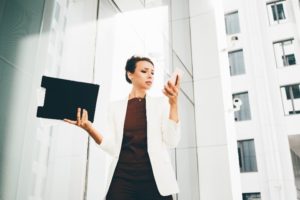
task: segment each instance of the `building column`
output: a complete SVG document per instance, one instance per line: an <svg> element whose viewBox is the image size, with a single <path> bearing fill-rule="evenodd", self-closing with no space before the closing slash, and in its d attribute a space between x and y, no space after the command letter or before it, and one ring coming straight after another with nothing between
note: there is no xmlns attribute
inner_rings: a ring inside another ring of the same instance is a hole
<svg viewBox="0 0 300 200"><path fill-rule="evenodd" d="M222 2L215 0L190 0L191 39L192 43L195 98L197 142L199 170L199 177L200 199L218 200L223 199L238 200L242 199L238 160L237 145L232 106L232 101L228 57L226 51L226 41L223 6L222 8Z"/></svg>

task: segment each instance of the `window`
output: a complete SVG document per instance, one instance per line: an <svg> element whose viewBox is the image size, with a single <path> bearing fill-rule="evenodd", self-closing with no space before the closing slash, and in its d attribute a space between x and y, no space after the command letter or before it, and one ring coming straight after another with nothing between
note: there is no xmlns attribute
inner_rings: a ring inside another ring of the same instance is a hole
<svg viewBox="0 0 300 200"><path fill-rule="evenodd" d="M238 51L233 51L228 53L230 68L230 75L232 76L236 75L245 74L245 68L244 61L243 50L236 50Z"/></svg>
<svg viewBox="0 0 300 200"><path fill-rule="evenodd" d="M259 193L243 193L243 200L261 200L261 194Z"/></svg>
<svg viewBox="0 0 300 200"><path fill-rule="evenodd" d="M249 103L248 92L245 92L241 93L233 94L233 99L235 98L239 98L241 100L242 104L239 111L235 111L234 113L235 121L239 121L250 120L251 118L250 104Z"/></svg>
<svg viewBox="0 0 300 200"><path fill-rule="evenodd" d="M274 5L271 5L272 10L273 18L274 21L278 21L281 20L286 19L284 12L283 5L282 3L278 4L275 3Z"/></svg>
<svg viewBox="0 0 300 200"><path fill-rule="evenodd" d="M283 104L284 110L285 115L300 114L300 84L295 84L293 85L282 86L281 88L281 92Z"/></svg>
<svg viewBox="0 0 300 200"><path fill-rule="evenodd" d="M280 67L285 67L298 64L296 63L295 50L294 43L294 39L287 39L289 40L285 40L276 42L273 43L275 56L276 58L277 67L282 68Z"/></svg>
<svg viewBox="0 0 300 200"><path fill-rule="evenodd" d="M300 92L299 85L290 85L292 86L287 86L285 87L286 95L287 99L290 100L293 98L294 99L300 98Z"/></svg>
<svg viewBox="0 0 300 200"><path fill-rule="evenodd" d="M240 33L239 18L237 10L236 12L230 13L225 15L225 19L226 31L227 35L236 34L236 33Z"/></svg>
<svg viewBox="0 0 300 200"><path fill-rule="evenodd" d="M269 20L270 24L278 24L284 22L286 20L285 7L285 3L287 2L280 0L282 1L277 1L269 3L267 5L268 12L269 16Z"/></svg>
<svg viewBox="0 0 300 200"><path fill-rule="evenodd" d="M239 160L240 172L257 172L256 156L254 144L254 140L252 139L250 140L246 140L238 141L238 154Z"/></svg>
<svg viewBox="0 0 300 200"><path fill-rule="evenodd" d="M293 167L295 177L300 177L300 158L296 152L295 154L295 151L291 149L290 152L291 150L291 155L292 159Z"/></svg>
<svg viewBox="0 0 300 200"><path fill-rule="evenodd" d="M287 66L291 65L295 65L296 63L295 55L294 54L290 54L288 55L282 56L282 60L284 61L284 65Z"/></svg>

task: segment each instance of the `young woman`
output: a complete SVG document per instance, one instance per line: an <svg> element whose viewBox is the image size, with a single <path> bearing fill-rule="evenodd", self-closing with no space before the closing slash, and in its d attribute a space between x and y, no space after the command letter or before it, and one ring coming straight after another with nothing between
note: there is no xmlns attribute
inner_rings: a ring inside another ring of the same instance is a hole
<svg viewBox="0 0 300 200"><path fill-rule="evenodd" d="M125 68L125 76L128 83L132 84L131 91L126 99L111 103L108 115L108 137L103 137L101 133L93 127L88 118L87 110L78 108L77 113L77 121L65 119L65 121L83 128L93 138L100 148L112 156L112 162L109 169L106 200L172 200L172 195L179 192L178 186L175 175L168 152L168 148L174 148L178 144L180 137L180 130L178 110L178 98L180 83L180 76L175 86L169 81L164 87L163 92L166 97L151 97L147 95L147 91L151 88L154 76L154 65L150 58L133 56L127 60Z"/></svg>

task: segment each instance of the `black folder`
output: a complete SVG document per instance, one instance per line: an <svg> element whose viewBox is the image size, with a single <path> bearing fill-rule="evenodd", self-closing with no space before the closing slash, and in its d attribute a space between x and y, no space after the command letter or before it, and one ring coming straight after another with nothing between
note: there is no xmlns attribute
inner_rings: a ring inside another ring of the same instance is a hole
<svg viewBox="0 0 300 200"><path fill-rule="evenodd" d="M56 119L62 119L67 118L72 120L76 120L77 108L79 107L88 111L88 117L89 121L94 122L94 117L99 89L99 85L95 84L88 83L69 80L43 76L42 78L41 87L44 87L46 90L44 103L43 107L38 106L37 113L37 117L43 118Z"/></svg>

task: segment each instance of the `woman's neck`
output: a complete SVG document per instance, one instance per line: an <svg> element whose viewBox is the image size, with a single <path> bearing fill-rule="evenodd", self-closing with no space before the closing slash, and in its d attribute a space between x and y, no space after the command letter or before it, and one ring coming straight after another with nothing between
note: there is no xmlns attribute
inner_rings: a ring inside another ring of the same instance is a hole
<svg viewBox="0 0 300 200"><path fill-rule="evenodd" d="M129 99L136 98L145 98L146 94L146 91L144 90L138 90L133 88L131 92L129 94Z"/></svg>

